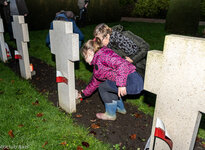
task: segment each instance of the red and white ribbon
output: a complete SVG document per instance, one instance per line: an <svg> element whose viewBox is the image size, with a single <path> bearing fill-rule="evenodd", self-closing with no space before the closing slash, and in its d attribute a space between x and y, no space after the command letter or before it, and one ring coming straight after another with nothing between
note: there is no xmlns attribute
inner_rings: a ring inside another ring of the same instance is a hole
<svg viewBox="0 0 205 150"><path fill-rule="evenodd" d="M30 71L32 72L34 69L32 62L30 65Z"/></svg>
<svg viewBox="0 0 205 150"><path fill-rule="evenodd" d="M168 132L167 132L163 123L159 118L157 118L155 130L154 136L163 140L168 144L171 150L172 150L173 146L173 143L169 135L168 136Z"/></svg>
<svg viewBox="0 0 205 150"><path fill-rule="evenodd" d="M5 49L8 60L9 59L13 58L12 57L8 46L6 42L5 43Z"/></svg>
<svg viewBox="0 0 205 150"><path fill-rule="evenodd" d="M67 78L64 77L60 71L57 71L56 80L57 83L64 83L68 84L68 82Z"/></svg>
<svg viewBox="0 0 205 150"><path fill-rule="evenodd" d="M22 59L22 57L18 51L16 49L15 51L15 59Z"/></svg>

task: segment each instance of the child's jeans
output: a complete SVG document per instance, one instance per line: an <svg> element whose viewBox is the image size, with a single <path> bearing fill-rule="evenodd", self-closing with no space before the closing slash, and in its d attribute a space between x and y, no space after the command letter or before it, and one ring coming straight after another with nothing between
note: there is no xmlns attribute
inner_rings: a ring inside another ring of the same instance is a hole
<svg viewBox="0 0 205 150"><path fill-rule="evenodd" d="M106 81L100 84L98 90L99 88L99 92L104 103L112 103L112 100L117 100L119 99L118 94L118 88L115 81L106 80ZM135 72L128 75L126 88L128 96L129 95L135 95L140 93L143 89L144 82L142 77L136 72Z"/></svg>

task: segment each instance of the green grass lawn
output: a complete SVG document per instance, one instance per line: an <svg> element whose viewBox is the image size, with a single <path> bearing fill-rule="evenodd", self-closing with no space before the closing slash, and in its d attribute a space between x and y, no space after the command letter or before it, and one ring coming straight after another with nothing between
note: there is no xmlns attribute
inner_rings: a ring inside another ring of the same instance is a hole
<svg viewBox="0 0 205 150"><path fill-rule="evenodd" d="M164 24L152 23L143 23L137 22L133 23L127 22L118 22L114 23L110 23L107 25L112 26L119 24L123 25L126 30L129 30L141 37L150 44L150 49L153 50L163 50L164 39L167 34L164 30ZM45 43L45 39L48 32L48 30L43 30L41 31L30 31L30 40L29 55L40 59L45 61L48 64L55 66L55 64L51 59L51 55L50 50L46 47ZM151 94L143 94L137 99L128 99L127 101L133 104L133 105L137 105L139 109L147 114L152 115L153 115L154 111L155 96ZM90 67L84 62L82 58L80 58L80 62L78 67L76 67L75 72L76 78L81 79L87 82L89 82L90 79L92 74ZM89 39L93 39L93 35L92 34L94 29L97 24L93 24L95 25L90 25L85 27L81 29L85 36L85 42ZM200 137L204 139L205 139L205 119L202 119L200 129L198 135ZM200 34L203 28L202 26L198 29ZM11 45L15 46L15 44L11 42L7 42ZM60 111L56 110L56 114ZM12 102L13 106L16 103ZM8 39L8 36L6 36L6 39ZM34 66L34 70L35 68L35 64L33 64ZM39 121L39 118L37 118L37 121ZM35 101L34 99L31 101ZM1 114L3 113L5 112L1 112ZM19 129L17 126L15 127ZM68 121L72 122L71 120ZM79 137L75 138L78 139ZM6 124L5 127L6 129Z"/></svg>
<svg viewBox="0 0 205 150"><path fill-rule="evenodd" d="M73 122L70 115L65 113L51 104L46 97L40 94L30 85L28 81L23 80L18 77L8 68L3 65L3 63L0 63L0 123L0 149L2 149L6 146L8 146L12 149L21 149L38 150L42 149L57 150L70 150L74 149L76 150L79 145L84 149L101 150L108 150L111 146L104 144L96 139L92 136L88 134L88 130L84 128L79 126ZM86 141L89 145L88 149L81 143Z"/></svg>

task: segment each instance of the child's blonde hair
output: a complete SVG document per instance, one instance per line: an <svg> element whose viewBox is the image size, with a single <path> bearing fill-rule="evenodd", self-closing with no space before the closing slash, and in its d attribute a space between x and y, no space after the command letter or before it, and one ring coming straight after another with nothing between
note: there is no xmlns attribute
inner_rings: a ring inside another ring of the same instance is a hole
<svg viewBox="0 0 205 150"><path fill-rule="evenodd" d="M95 38L96 37L100 35L104 36L103 37L104 39L107 35L108 33L110 35L112 33L112 29L105 24L103 23L100 24L95 27L93 34Z"/></svg>
<svg viewBox="0 0 205 150"><path fill-rule="evenodd" d="M81 49L81 53L83 57L86 56L88 50L91 50L95 53L101 48L103 47L102 42L100 39L101 38L96 37L92 40L89 40L85 43Z"/></svg>

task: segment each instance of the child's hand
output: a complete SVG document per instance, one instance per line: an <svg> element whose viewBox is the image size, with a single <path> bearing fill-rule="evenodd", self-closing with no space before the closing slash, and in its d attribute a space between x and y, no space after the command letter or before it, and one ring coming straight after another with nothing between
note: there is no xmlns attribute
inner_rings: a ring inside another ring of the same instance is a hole
<svg viewBox="0 0 205 150"><path fill-rule="evenodd" d="M82 96L80 91L76 90L76 104L77 104L81 103L82 99Z"/></svg>
<svg viewBox="0 0 205 150"><path fill-rule="evenodd" d="M78 98L77 96L78 99L82 98L81 92L78 92Z"/></svg>
<svg viewBox="0 0 205 150"><path fill-rule="evenodd" d="M125 58L128 62L133 63L133 60L129 57L125 56Z"/></svg>
<svg viewBox="0 0 205 150"><path fill-rule="evenodd" d="M124 96L127 95L126 88L127 87L118 87L118 97Z"/></svg>

